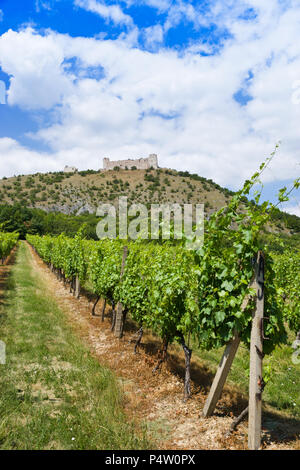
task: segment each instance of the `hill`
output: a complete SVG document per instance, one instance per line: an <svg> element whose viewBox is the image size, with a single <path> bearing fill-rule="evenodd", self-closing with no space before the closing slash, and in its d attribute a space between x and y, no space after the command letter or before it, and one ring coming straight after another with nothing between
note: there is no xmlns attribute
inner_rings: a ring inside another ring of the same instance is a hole
<svg viewBox="0 0 300 470"><path fill-rule="evenodd" d="M187 172L178 172L174 170L163 169L153 170L117 170L97 171L89 170L70 174L61 172L55 173L16 176L11 178L5 178L0 181L0 195L2 204L13 204L17 202L31 208L37 208L49 211L55 211L67 214L79 215L84 212L94 213L100 202L108 202L116 204L120 195L128 197L128 203L161 203L165 202L192 203L204 203L206 212L209 213L226 204L232 192L211 181L197 175L192 175Z"/></svg>
<svg viewBox="0 0 300 470"><path fill-rule="evenodd" d="M87 170L76 173L66 173L62 172L16 176L0 180L0 196L2 206L18 204L23 207L42 210L48 213L58 213L75 216L81 216L85 214L95 214L98 204L107 202L117 205L120 196L127 196L128 204L135 203L143 203L149 205L153 203L204 203L206 217L228 203L233 192L220 186L212 181L196 174L162 168L143 170L138 169L124 170L116 168L114 170L104 171ZM300 232L300 218L278 211L274 220L275 226L269 231L288 234Z"/></svg>

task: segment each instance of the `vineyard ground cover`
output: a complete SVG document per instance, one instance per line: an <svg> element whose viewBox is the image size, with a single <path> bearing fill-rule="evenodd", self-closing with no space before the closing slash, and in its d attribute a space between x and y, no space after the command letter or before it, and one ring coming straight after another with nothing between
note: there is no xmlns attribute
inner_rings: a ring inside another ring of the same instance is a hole
<svg viewBox="0 0 300 470"><path fill-rule="evenodd" d="M14 266L4 266L12 270L4 283L3 268L0 269L0 286L5 289L0 306L1 338L6 344L6 364L1 364L0 387L0 449L140 449L149 448L150 444L146 437L146 431L139 429L128 420L123 409L123 399L116 377L109 369L104 367L93 357L88 349L73 331L72 324L68 322L35 266L29 250L25 243L21 243Z"/></svg>
<svg viewBox="0 0 300 470"><path fill-rule="evenodd" d="M15 261L16 251L16 247L5 260L3 264L0 264L0 307L1 309L5 301L5 295L8 279L10 272L11 269ZM1 327L1 323L0 321L0 325Z"/></svg>
<svg viewBox="0 0 300 470"><path fill-rule="evenodd" d="M101 321L100 314L102 303L97 304L97 316L91 317L91 304L83 295L78 301L68 292L36 254L31 250L37 269L46 281L48 287L78 332L100 361L116 371L126 397L126 409L129 416L137 418L142 422L146 422L149 430L157 437L156 447L167 449L240 449L247 448L247 423L242 423L237 432L228 439L223 438L232 422L233 417L245 408L247 397L235 384L226 384L224 392L213 417L205 419L200 416L213 378L213 372L206 361L194 354L192 361L192 397L186 404L182 400L182 387L184 372L184 358L179 346L171 345L168 360L159 374L153 374L152 370L157 360L157 353L161 345L160 341L148 332L144 335L138 355L134 355L133 345L128 342L138 327L131 321L127 322L124 337L120 341L114 337L110 330L109 307L104 324ZM263 440L265 448L299 448L299 441L296 437L300 430L299 420L294 419L269 407L264 410L263 431Z"/></svg>
<svg viewBox="0 0 300 470"><path fill-rule="evenodd" d="M276 347L270 358L266 358L265 363L272 363L272 374L270 379L264 390L263 399L265 404L270 405L277 409L285 412L289 415L294 417L300 420L300 406L299 383L299 365L293 364L291 360L291 356L293 352L291 345L295 338L294 334L290 332L288 345L284 345L280 347ZM249 377L245 372L249 367L249 351L244 345L240 345L227 380L231 384L236 385L243 393L248 394ZM194 354L201 358L208 367L215 371L222 355L223 348L207 351L199 349L195 343L193 349Z"/></svg>

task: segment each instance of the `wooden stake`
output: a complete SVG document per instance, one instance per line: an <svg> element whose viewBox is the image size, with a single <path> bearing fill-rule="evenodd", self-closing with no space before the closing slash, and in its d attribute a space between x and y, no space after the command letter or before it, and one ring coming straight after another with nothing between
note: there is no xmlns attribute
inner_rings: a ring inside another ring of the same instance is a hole
<svg viewBox="0 0 300 470"><path fill-rule="evenodd" d="M75 295L76 299L79 299L80 293L80 285L79 276L77 275L75 279Z"/></svg>
<svg viewBox="0 0 300 470"><path fill-rule="evenodd" d="M104 317L106 305L106 299L104 299L104 300L101 313L101 319L103 323L104 321Z"/></svg>
<svg viewBox="0 0 300 470"><path fill-rule="evenodd" d="M123 306L121 302L118 302L117 307L115 319L114 333L116 337L121 338L123 334L123 326L124 319L123 310ZM121 281L124 271L126 258L128 254L128 247L124 245L122 263L121 268L120 279Z"/></svg>
<svg viewBox="0 0 300 470"><path fill-rule="evenodd" d="M256 308L253 317L252 324L250 350L250 369L249 392L249 409L248 432L248 446L250 450L256 450L260 448L261 444L261 428L262 406L262 394L263 384L262 371L263 349L263 333L264 301L264 257L261 251L258 254L255 271L257 295L256 302Z"/></svg>
<svg viewBox="0 0 300 470"><path fill-rule="evenodd" d="M236 354L238 347L240 343L240 338L238 334L236 334L230 343L227 345L221 360L219 364L218 369L216 374L203 410L203 416L208 417L212 415L223 390L224 385L232 364L234 358Z"/></svg>
<svg viewBox="0 0 300 470"><path fill-rule="evenodd" d="M240 343L240 338L237 332L236 332L233 338L226 347L220 362L215 376L207 399L204 406L203 413L203 417L208 417L212 415L219 399L222 393L224 385ZM241 310L243 311L246 307L249 301L249 296L246 296L242 303ZM250 284L251 288L256 286L254 277Z"/></svg>

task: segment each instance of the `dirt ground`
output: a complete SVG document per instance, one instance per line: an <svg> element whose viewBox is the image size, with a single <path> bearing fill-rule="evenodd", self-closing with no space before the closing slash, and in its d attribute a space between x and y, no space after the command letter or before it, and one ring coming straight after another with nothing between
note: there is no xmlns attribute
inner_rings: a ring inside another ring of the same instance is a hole
<svg viewBox="0 0 300 470"><path fill-rule="evenodd" d="M101 321L100 313L102 305L99 301L96 310L96 316L91 315L93 298L82 294L78 301L63 285L30 247L33 265L45 283L47 289L67 316L77 332L89 346L93 354L101 364L106 365L116 373L125 397L125 410L128 416L141 427L146 426L156 438L155 449L191 450L198 449L247 449L247 420L239 425L238 429L227 439L225 435L233 420L247 405L247 398L236 389L226 385L212 418L202 418L202 411L213 377L212 373L205 367L197 357L192 358L192 397L185 403L183 399L184 356L177 346L170 347L167 363L163 364L161 371L155 374L151 371L157 362L158 352L161 346L158 340L149 333L144 335L138 354L134 354L133 345L130 341L137 328L133 323L127 322L124 337L120 340L115 338L111 330L110 316L111 312L108 306L104 322ZM262 449L300 449L300 422L265 406L263 416ZM0 276L5 272L5 266L0 269Z"/></svg>
<svg viewBox="0 0 300 470"><path fill-rule="evenodd" d="M13 266L15 258L16 252L16 248L14 248L9 256L5 259L4 264L0 264L0 303L1 305L4 301L5 290L8 276L12 266Z"/></svg>

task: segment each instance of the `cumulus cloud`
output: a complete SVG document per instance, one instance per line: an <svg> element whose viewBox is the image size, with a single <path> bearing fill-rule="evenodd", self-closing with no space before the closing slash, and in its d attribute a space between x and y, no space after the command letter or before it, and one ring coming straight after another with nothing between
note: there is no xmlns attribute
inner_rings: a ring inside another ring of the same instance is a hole
<svg viewBox="0 0 300 470"><path fill-rule="evenodd" d="M116 5L108 5L104 2L95 0L75 0L75 5L82 8L86 10L97 14L106 20L111 21L117 25L124 24L128 26L133 26L133 21L131 17L123 12L119 5L115 4Z"/></svg>
<svg viewBox="0 0 300 470"><path fill-rule="evenodd" d="M4 81L0 80L0 104L6 104L6 87Z"/></svg>
<svg viewBox="0 0 300 470"><path fill-rule="evenodd" d="M31 29L17 32L9 31L0 37L0 59L2 68L12 77L9 90L9 103L32 109L37 107L56 108L57 120L50 126L42 128L30 138L46 142L52 152L41 154L27 150L14 141L2 141L1 153L6 156L6 170L0 169L6 176L8 165L12 174L17 171L17 160L23 152L27 152L28 172L41 168L60 169L67 163L82 168L100 168L104 155L113 158L139 157L152 153L158 153L160 166L192 171L212 179L220 184L237 188L258 166L263 159L271 153L277 140L282 140L280 151L272 165L272 171L265 171L264 180L269 181L293 178L299 169L300 153L299 139L300 107L293 99L294 85L300 78L300 45L298 39L300 20L300 6L271 8L270 3L251 0L245 6L255 9L255 19L250 21L241 14L246 9L235 7L233 2L214 2L213 16L221 24L222 8L224 12L224 25L232 34L218 54L204 56L197 53L202 47L201 41L179 53L162 47L155 52L149 52L120 37L116 41L91 38L75 38L49 31L46 35L37 34ZM242 104L235 101L234 96L245 85L251 100ZM80 75L75 67L70 71L62 65L73 58L80 61ZM101 69L98 77L90 76L87 71ZM161 40L161 31L157 28L151 34ZM230 6L235 10L232 16L226 14Z"/></svg>
<svg viewBox="0 0 300 470"><path fill-rule="evenodd" d="M194 7L191 3L187 2L178 1L171 5L168 11L168 15L164 25L165 32L166 31L179 25L183 19L191 23L195 26L199 27L201 25L208 25L206 18L202 15L200 11Z"/></svg>
<svg viewBox="0 0 300 470"><path fill-rule="evenodd" d="M145 42L146 46L150 48L162 43L164 39L164 31L161 25L160 24L156 24L156 25L145 28L144 31Z"/></svg>
<svg viewBox="0 0 300 470"><path fill-rule="evenodd" d="M57 162L54 156L43 153L30 150L19 144L16 140L9 138L0 138L0 155L6 158L0 158L0 172L2 176L9 176L21 174L26 174L34 172L42 172L55 171L57 168Z"/></svg>
<svg viewBox="0 0 300 470"><path fill-rule="evenodd" d="M296 216L300 217L300 204L296 204L298 205L290 206L290 205L285 208L284 207L284 211L290 214L296 215Z"/></svg>
<svg viewBox="0 0 300 470"><path fill-rule="evenodd" d="M48 109L61 102L65 94L71 92L72 82L71 76L66 76L62 65L64 60L64 55L61 47L56 44L55 37L51 34L44 36L37 34L30 28L17 33L11 30L3 34L0 38L0 65L3 71L10 75L10 86L8 92L8 104L13 105L18 105L27 109L37 109L41 108Z"/></svg>

